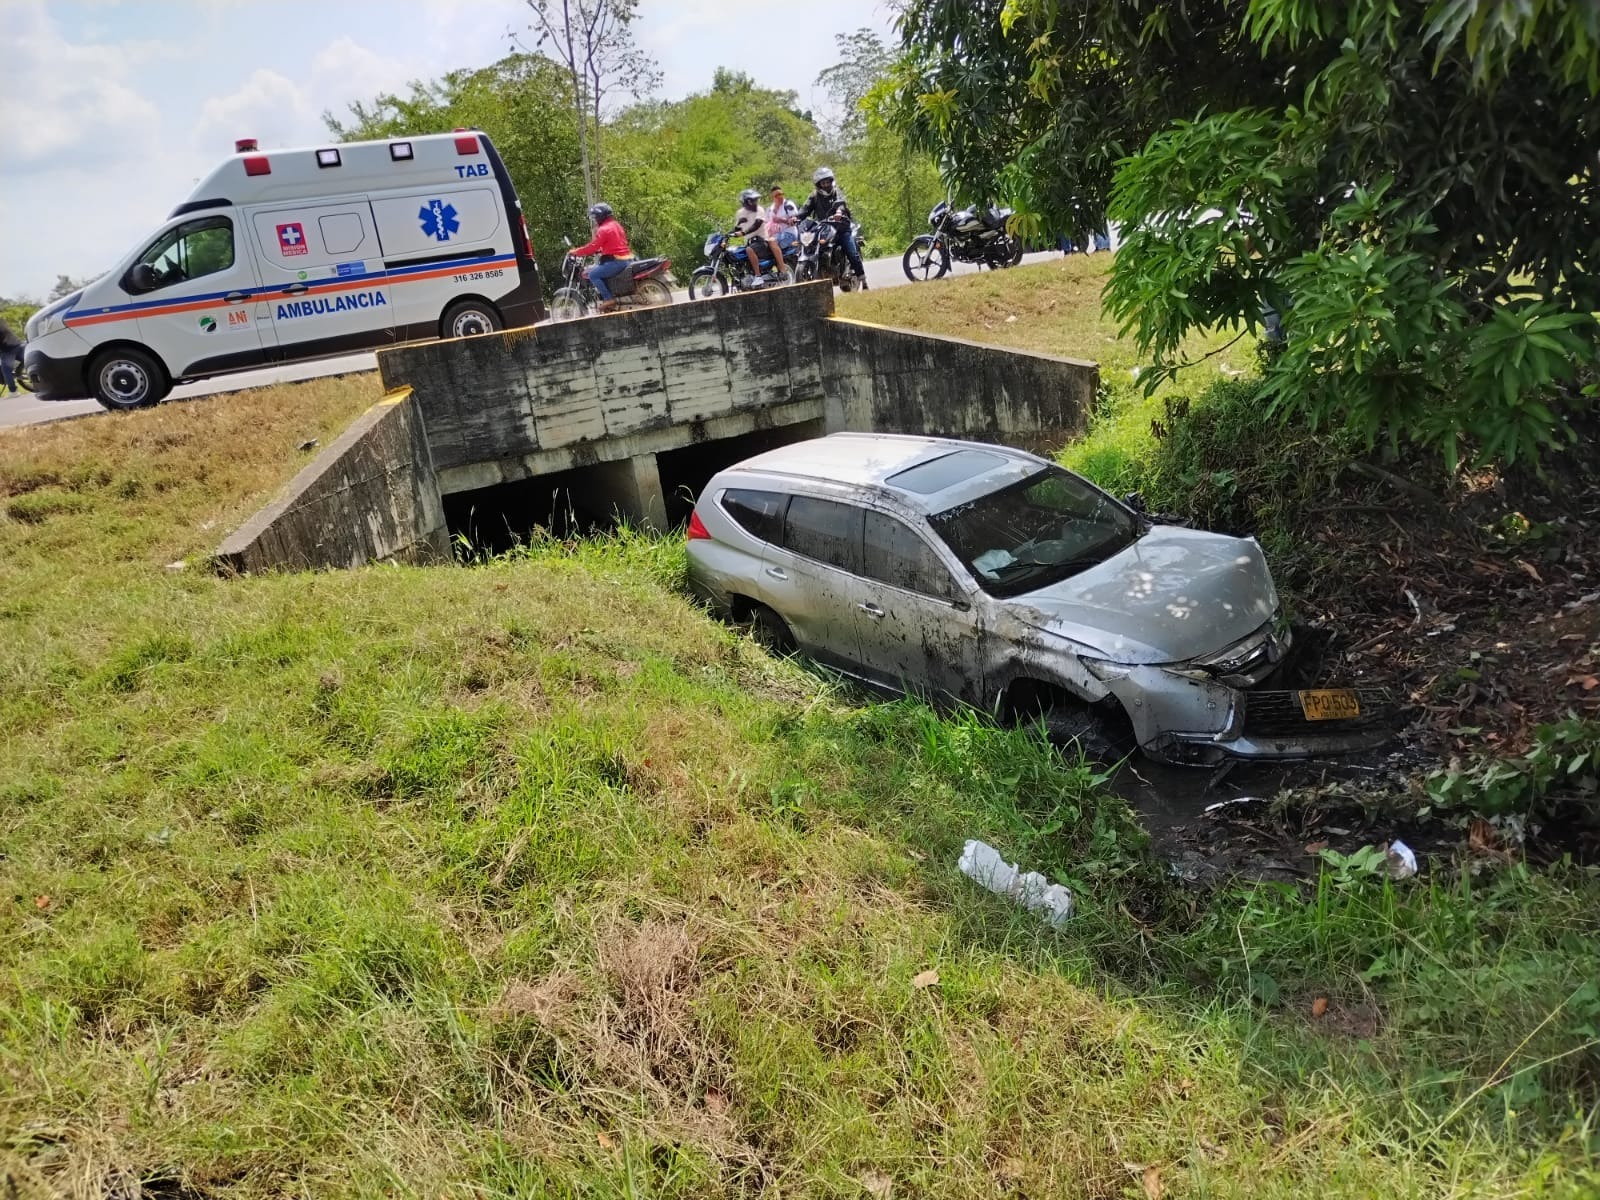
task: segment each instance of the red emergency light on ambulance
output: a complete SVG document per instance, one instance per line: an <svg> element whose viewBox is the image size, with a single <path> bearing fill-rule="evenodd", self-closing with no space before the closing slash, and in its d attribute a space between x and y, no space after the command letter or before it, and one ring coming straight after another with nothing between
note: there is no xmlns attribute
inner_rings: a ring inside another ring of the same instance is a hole
<svg viewBox="0 0 1600 1200"><path fill-rule="evenodd" d="M535 323L546 314L519 200L500 156L483 133L459 129L455 133L264 152L249 138L236 143L236 154L211 173L163 224L98 281L42 310L27 325L26 364L43 399L93 397L112 410L156 404L177 383L217 374L358 351L420 338L466 336Z"/></svg>

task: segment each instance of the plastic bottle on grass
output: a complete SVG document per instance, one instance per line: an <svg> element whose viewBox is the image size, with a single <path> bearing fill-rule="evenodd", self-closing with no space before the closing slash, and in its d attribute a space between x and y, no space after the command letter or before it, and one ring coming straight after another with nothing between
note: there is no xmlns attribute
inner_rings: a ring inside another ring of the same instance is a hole
<svg viewBox="0 0 1600 1200"><path fill-rule="evenodd" d="M978 840L968 840L958 861L958 868L975 882L998 895L1011 899L1025 908L1038 913L1052 926L1059 928L1071 917L1073 906L1072 893L1063 886L1051 883L1037 872L1022 872L1016 864L1008 864L994 848Z"/></svg>

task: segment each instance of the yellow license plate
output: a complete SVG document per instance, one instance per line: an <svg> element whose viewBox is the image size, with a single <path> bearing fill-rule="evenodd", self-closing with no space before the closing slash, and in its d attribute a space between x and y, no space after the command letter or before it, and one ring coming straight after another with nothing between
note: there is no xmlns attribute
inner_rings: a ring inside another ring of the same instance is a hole
<svg viewBox="0 0 1600 1200"><path fill-rule="evenodd" d="M1300 690L1298 697L1305 718L1309 721L1318 721L1354 718L1360 716L1360 705L1357 692L1347 689Z"/></svg>

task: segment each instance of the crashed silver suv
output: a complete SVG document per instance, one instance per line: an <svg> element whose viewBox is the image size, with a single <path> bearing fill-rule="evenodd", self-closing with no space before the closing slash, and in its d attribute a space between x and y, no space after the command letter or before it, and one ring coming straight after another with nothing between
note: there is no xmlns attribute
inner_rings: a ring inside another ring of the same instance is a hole
<svg viewBox="0 0 1600 1200"><path fill-rule="evenodd" d="M716 608L753 627L771 647L803 653L871 685L969 704L1007 718L1042 717L1051 733L1091 745L1105 731L1126 731L1145 753L1171 762L1209 763L1226 757L1289 758L1377 745L1386 737L1382 693L1350 689L1269 690L1290 644L1269 568L1256 541L1156 523L1046 459L1005 447L943 439L839 433L766 452L715 475L701 494L687 531L690 585Z"/></svg>

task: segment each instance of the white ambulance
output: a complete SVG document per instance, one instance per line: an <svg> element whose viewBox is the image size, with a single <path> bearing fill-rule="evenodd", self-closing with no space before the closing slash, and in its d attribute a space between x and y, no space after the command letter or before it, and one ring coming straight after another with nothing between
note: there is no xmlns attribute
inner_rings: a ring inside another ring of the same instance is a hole
<svg viewBox="0 0 1600 1200"><path fill-rule="evenodd" d="M499 154L483 132L461 130L444 134L266 152L247 139L156 230L98 281L40 311L28 322L25 361L43 399L94 397L111 410L155 405L177 383L223 373L362 350L418 338L458 337L535 323L545 316L538 275L520 204Z"/></svg>

